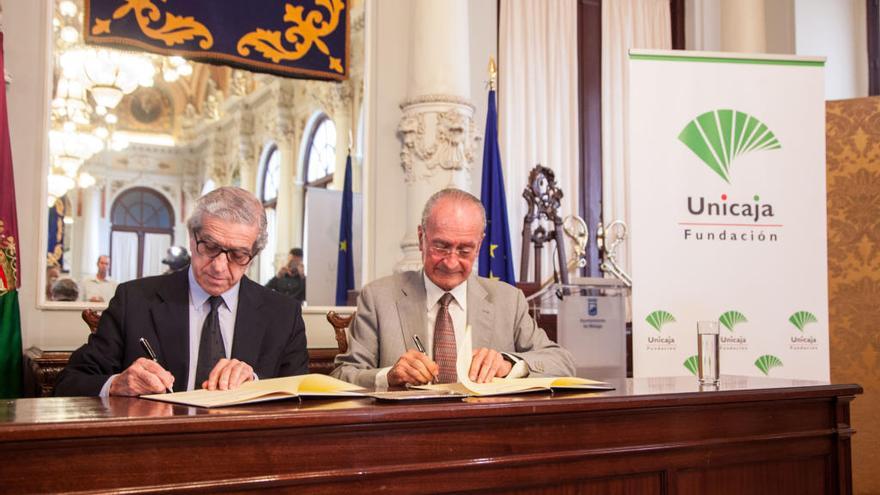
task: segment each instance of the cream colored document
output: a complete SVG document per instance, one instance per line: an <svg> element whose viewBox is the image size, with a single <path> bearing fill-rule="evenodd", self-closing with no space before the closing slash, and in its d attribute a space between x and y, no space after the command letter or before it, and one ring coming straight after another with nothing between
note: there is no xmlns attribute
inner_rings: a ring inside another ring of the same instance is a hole
<svg viewBox="0 0 880 495"><path fill-rule="evenodd" d="M362 396L364 388L321 374L302 375L260 380L247 382L235 389L225 391L200 389L191 391L140 396L143 398L166 402L209 408L244 404L301 397L343 397Z"/></svg>
<svg viewBox="0 0 880 495"><path fill-rule="evenodd" d="M465 330L462 341L457 344L457 358L456 369L459 382L447 384L431 384L411 387L418 389L441 391L447 391L474 396L489 396L525 393L544 390L614 390L613 386L608 383L575 377L532 377L508 379L504 378L496 378L490 383L476 383L469 379L469 372L472 356L471 329L469 324Z"/></svg>

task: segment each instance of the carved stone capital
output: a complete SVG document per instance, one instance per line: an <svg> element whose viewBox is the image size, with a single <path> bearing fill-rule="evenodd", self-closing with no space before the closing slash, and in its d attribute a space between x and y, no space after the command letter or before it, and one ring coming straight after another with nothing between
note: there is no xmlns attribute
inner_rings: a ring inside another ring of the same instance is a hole
<svg viewBox="0 0 880 495"><path fill-rule="evenodd" d="M429 179L440 171L469 171L474 161L474 154L482 137L478 132L473 117L475 107L458 96L427 95L408 100L402 105L403 115L398 126L398 131L402 144L401 161L406 181L410 183L418 179Z"/></svg>

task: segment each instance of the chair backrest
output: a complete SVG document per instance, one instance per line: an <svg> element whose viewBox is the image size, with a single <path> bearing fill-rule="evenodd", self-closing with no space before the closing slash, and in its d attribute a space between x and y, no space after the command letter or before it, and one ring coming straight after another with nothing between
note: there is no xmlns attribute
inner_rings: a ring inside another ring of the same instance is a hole
<svg viewBox="0 0 880 495"><path fill-rule="evenodd" d="M354 318L356 313L354 312L348 315L343 315L331 310L326 314L327 321L333 326L338 349L339 354L347 352L348 348L348 344L346 330L350 325Z"/></svg>
<svg viewBox="0 0 880 495"><path fill-rule="evenodd" d="M539 284L543 281L541 275L541 262L544 243L555 242L561 283L568 284L568 273L563 232L563 220L558 213L563 194L556 183L554 171L538 164L530 172L527 186L523 192L523 197L527 203L527 207L523 222L520 274L520 281L524 282L528 280L528 269L530 254L529 246L532 245L535 256L534 273L534 282Z"/></svg>
<svg viewBox="0 0 880 495"><path fill-rule="evenodd" d="M82 311L81 316L83 320L89 328L91 333L95 333L101 316L101 312L91 309L86 309Z"/></svg>

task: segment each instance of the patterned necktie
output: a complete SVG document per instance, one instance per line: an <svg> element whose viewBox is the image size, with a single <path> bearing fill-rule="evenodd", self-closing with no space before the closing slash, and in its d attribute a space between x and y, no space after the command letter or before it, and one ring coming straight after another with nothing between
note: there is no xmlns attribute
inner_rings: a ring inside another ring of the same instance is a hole
<svg viewBox="0 0 880 495"><path fill-rule="evenodd" d="M433 343L434 357L435 362L439 365L440 370L439 372L438 383L457 383L456 360L457 353L455 337L452 320L449 311L448 307L450 303L454 298L451 294L447 292L439 300L440 306L437 313L435 322Z"/></svg>
<svg viewBox="0 0 880 495"><path fill-rule="evenodd" d="M213 368L219 360L226 357L225 348L220 329L218 308L223 301L222 297L218 296L212 296L208 299L211 309L203 325L200 340L199 352L197 366L194 388L201 388L202 384L208 377Z"/></svg>

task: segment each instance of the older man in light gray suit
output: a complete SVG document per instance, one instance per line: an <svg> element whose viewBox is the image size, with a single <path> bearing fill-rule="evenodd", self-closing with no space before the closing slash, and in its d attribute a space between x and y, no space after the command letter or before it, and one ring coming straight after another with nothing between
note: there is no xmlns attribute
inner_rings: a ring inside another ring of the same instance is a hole
<svg viewBox="0 0 880 495"><path fill-rule="evenodd" d="M480 201L469 193L456 189L445 189L431 196L425 206L418 232L424 271L402 273L376 280L364 288L359 299L357 315L351 329L348 352L337 356L333 376L366 387L379 387L457 380L454 367L456 344L465 336L465 327L470 326L473 352L469 375L472 381L485 382L495 377L519 377L539 375L572 375L575 371L571 354L552 341L528 314L526 301L521 291L505 283L479 277L471 273L485 230L485 212ZM423 351L417 348L416 340L423 344Z"/></svg>

